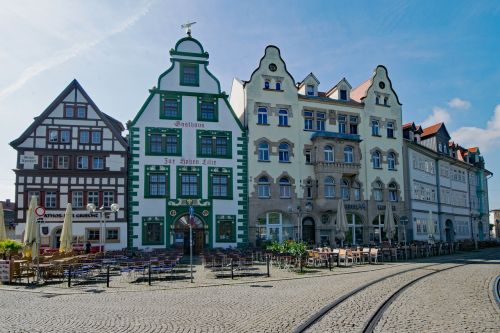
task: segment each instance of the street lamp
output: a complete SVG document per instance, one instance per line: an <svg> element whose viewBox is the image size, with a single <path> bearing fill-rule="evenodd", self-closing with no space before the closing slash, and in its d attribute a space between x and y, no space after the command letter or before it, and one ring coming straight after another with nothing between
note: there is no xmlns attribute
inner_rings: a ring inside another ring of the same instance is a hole
<svg viewBox="0 0 500 333"><path fill-rule="evenodd" d="M404 216L400 218L400 224L402 225L403 231L404 248L405 254L405 260L407 260L407 256L406 239L406 226L408 222L408 218L405 216Z"/></svg>
<svg viewBox="0 0 500 333"><path fill-rule="evenodd" d="M100 250L102 245L102 251L105 256L106 230L106 218L105 214L108 213L115 213L119 211L120 207L119 205L115 203L111 204L110 209L111 210L106 210L104 206L97 208L95 204L90 202L87 206L87 211L90 213L99 213L100 217L99 220L100 224L99 233L99 242Z"/></svg>
<svg viewBox="0 0 500 333"><path fill-rule="evenodd" d="M297 235L296 239L297 241L301 241L302 237L301 227L302 217L304 213L300 205L298 205L295 209L292 205L288 206L288 212L291 214L297 215ZM312 203L307 203L305 206L305 212L307 213L311 211L312 211Z"/></svg>

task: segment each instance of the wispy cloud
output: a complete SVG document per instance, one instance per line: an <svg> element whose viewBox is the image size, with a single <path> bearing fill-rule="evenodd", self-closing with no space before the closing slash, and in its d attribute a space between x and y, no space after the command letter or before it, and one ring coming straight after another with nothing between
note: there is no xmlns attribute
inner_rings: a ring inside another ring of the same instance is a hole
<svg viewBox="0 0 500 333"><path fill-rule="evenodd" d="M448 106L452 108L466 110L470 108L471 104L469 101L463 100L459 98L454 98L448 102Z"/></svg>
<svg viewBox="0 0 500 333"><path fill-rule="evenodd" d="M426 118L422 123L422 126L425 127L431 126L431 125L442 122L447 123L451 121L451 117L449 113L446 109L439 107L434 107L433 109L433 113Z"/></svg>
<svg viewBox="0 0 500 333"><path fill-rule="evenodd" d="M467 147L472 147L479 146L482 152L486 152L496 147L500 147L500 103L495 108L493 115L487 123L485 128L475 127L462 127L458 129L451 134L453 140Z"/></svg>
<svg viewBox="0 0 500 333"><path fill-rule="evenodd" d="M148 13L153 1L149 1L133 15L123 21L114 28L102 34L97 38L88 42L78 43L75 44L69 48L56 53L51 57L38 62L26 68L14 82L7 87L0 91L0 101L4 99L22 87L33 78L41 73L64 63L80 55L113 36L122 32L136 23L140 19Z"/></svg>

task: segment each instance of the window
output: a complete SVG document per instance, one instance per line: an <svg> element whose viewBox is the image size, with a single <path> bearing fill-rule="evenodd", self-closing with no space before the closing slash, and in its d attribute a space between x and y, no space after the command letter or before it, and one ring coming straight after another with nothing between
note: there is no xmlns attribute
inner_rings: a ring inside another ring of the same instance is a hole
<svg viewBox="0 0 500 333"><path fill-rule="evenodd" d="M201 100L200 107L200 111L199 115L198 120L203 121L217 121L217 100L213 99L209 99L211 100Z"/></svg>
<svg viewBox="0 0 500 333"><path fill-rule="evenodd" d="M440 143L438 143L438 151L441 152L442 152L442 144Z"/></svg>
<svg viewBox="0 0 500 333"><path fill-rule="evenodd" d="M181 63L180 70L181 76L180 81L180 85L193 86L198 86L199 84L199 65L197 64L191 64Z"/></svg>
<svg viewBox="0 0 500 333"><path fill-rule="evenodd" d="M94 242L100 241L100 229L88 228L86 230L86 237L88 241L96 241Z"/></svg>
<svg viewBox="0 0 500 333"><path fill-rule="evenodd" d="M60 133L60 142L63 143L70 143L71 139L71 134L70 130L61 130Z"/></svg>
<svg viewBox="0 0 500 333"><path fill-rule="evenodd" d="M92 131L92 144L101 144L102 134L100 131Z"/></svg>
<svg viewBox="0 0 500 333"><path fill-rule="evenodd" d="M306 94L309 96L314 96L314 85L307 85L306 91L307 89Z"/></svg>
<svg viewBox="0 0 500 333"><path fill-rule="evenodd" d="M286 143L280 143L279 146L279 161L282 162L289 162L289 145Z"/></svg>
<svg viewBox="0 0 500 333"><path fill-rule="evenodd" d="M342 179L341 182L341 198L344 200L349 200L350 197L349 192L349 184L348 180L344 179Z"/></svg>
<svg viewBox="0 0 500 333"><path fill-rule="evenodd" d="M89 159L89 157L87 156L78 156L77 159L77 169L88 169L89 163L88 165Z"/></svg>
<svg viewBox="0 0 500 333"><path fill-rule="evenodd" d="M376 104L380 104L380 97L378 94L376 97Z"/></svg>
<svg viewBox="0 0 500 333"><path fill-rule="evenodd" d="M197 130L197 157L202 157L230 158L232 156L231 143L231 132L215 131L209 131Z"/></svg>
<svg viewBox="0 0 500 333"><path fill-rule="evenodd" d="M356 201L360 201L361 199L360 187L359 183L355 182L354 182L352 186L353 188L354 196L354 200Z"/></svg>
<svg viewBox="0 0 500 333"><path fill-rule="evenodd" d="M164 242L164 232L165 234L164 225L164 218L160 216L154 217L143 217L142 220L142 243L145 245L162 245Z"/></svg>
<svg viewBox="0 0 500 333"><path fill-rule="evenodd" d="M53 156L49 156L45 155L46 156L42 156L42 169L52 169L53 167Z"/></svg>
<svg viewBox="0 0 500 333"><path fill-rule="evenodd" d="M326 114L321 112L317 112L316 115L316 130L320 131L324 131L325 130L325 126Z"/></svg>
<svg viewBox="0 0 500 333"><path fill-rule="evenodd" d="M276 82L276 90L281 90L281 82Z"/></svg>
<svg viewBox="0 0 500 333"><path fill-rule="evenodd" d="M397 194L397 187L395 183L390 183L388 187L389 191L389 201L395 202L398 201Z"/></svg>
<svg viewBox="0 0 500 333"><path fill-rule="evenodd" d="M383 201L383 194L382 189L383 191L383 186L381 182L376 182L373 189L374 200L377 201Z"/></svg>
<svg viewBox="0 0 500 333"><path fill-rule="evenodd" d="M102 157L93 157L92 160L92 169L96 170L100 170L104 169L104 158Z"/></svg>
<svg viewBox="0 0 500 333"><path fill-rule="evenodd" d="M311 185L308 185L306 188L306 198L311 199L312 199L312 189Z"/></svg>
<svg viewBox="0 0 500 333"><path fill-rule="evenodd" d="M147 193L149 197L165 197L167 193L167 174L162 172L163 173L148 173L147 178L148 176L147 182L148 180L148 193Z"/></svg>
<svg viewBox="0 0 500 333"><path fill-rule="evenodd" d="M186 197L196 197L200 195L199 190L199 178L197 174L191 173L185 173L181 174L181 196Z"/></svg>
<svg viewBox="0 0 500 333"><path fill-rule="evenodd" d="M181 149L181 136L182 134L181 129L163 128L146 128L146 155L153 155L176 156L180 156L182 152Z"/></svg>
<svg viewBox="0 0 500 333"><path fill-rule="evenodd" d="M387 125L387 137L390 138L394 138L394 123L390 122L388 122Z"/></svg>
<svg viewBox="0 0 500 333"><path fill-rule="evenodd" d="M212 138L210 137L202 137L201 140L201 149L202 155L212 155Z"/></svg>
<svg viewBox="0 0 500 333"><path fill-rule="evenodd" d="M344 162L347 163L353 163L353 148L348 146L344 148Z"/></svg>
<svg viewBox="0 0 500 333"><path fill-rule="evenodd" d="M40 191L28 191L28 201L27 199L28 205L31 201L31 198L34 196L38 197L37 198L37 205L39 205L41 204L41 200Z"/></svg>
<svg viewBox="0 0 500 333"><path fill-rule="evenodd" d="M384 97L384 105L387 106L388 106L388 97Z"/></svg>
<svg viewBox="0 0 500 333"><path fill-rule="evenodd" d="M216 231L217 237L217 242L236 242L236 217L234 216L217 216L216 219L217 220L216 224L217 232ZM227 218L229 217L232 219Z"/></svg>
<svg viewBox="0 0 500 333"><path fill-rule="evenodd" d="M340 100L347 101L347 90L341 89L340 92Z"/></svg>
<svg viewBox="0 0 500 333"><path fill-rule="evenodd" d="M45 193L45 208L56 208L57 202L57 193L52 191L50 191Z"/></svg>
<svg viewBox="0 0 500 333"><path fill-rule="evenodd" d="M58 156L58 169L69 169L69 160L70 160L69 156Z"/></svg>
<svg viewBox="0 0 500 333"><path fill-rule="evenodd" d="M106 228L106 241L118 241L119 239L119 230L118 228L114 228L110 229Z"/></svg>
<svg viewBox="0 0 500 333"><path fill-rule="evenodd" d="M270 186L269 181L267 177L263 176L264 177L260 177L258 181L258 194L259 198L269 198L270 196Z"/></svg>
<svg viewBox="0 0 500 333"><path fill-rule="evenodd" d="M179 98L175 97L169 97L167 98L162 98L162 112L160 118L171 119L181 119L180 96Z"/></svg>
<svg viewBox="0 0 500 333"><path fill-rule="evenodd" d="M75 106L73 105L65 105L64 111L65 115L64 114L65 118L74 118L75 112Z"/></svg>
<svg viewBox="0 0 500 333"><path fill-rule="evenodd" d="M83 191L74 191L71 193L72 197L72 204L73 208L81 208L84 206L83 203Z"/></svg>
<svg viewBox="0 0 500 333"><path fill-rule="evenodd" d="M326 177L324 181L324 194L325 198L334 198L335 196L335 181L333 177Z"/></svg>
<svg viewBox="0 0 500 333"><path fill-rule="evenodd" d="M279 126L288 126L288 111L285 109L280 109L279 112Z"/></svg>
<svg viewBox="0 0 500 333"><path fill-rule="evenodd" d="M381 167L381 156L380 152L376 151L373 153L372 154L372 164L374 169L380 169Z"/></svg>
<svg viewBox="0 0 500 333"><path fill-rule="evenodd" d="M379 131L379 122L375 120L374 119L371 123L372 131L372 136L380 136Z"/></svg>
<svg viewBox="0 0 500 333"><path fill-rule="evenodd" d="M338 118L338 123L339 121L338 128L338 132L341 133L346 133L346 116L344 115L339 115Z"/></svg>
<svg viewBox="0 0 500 333"><path fill-rule="evenodd" d="M258 121L257 123L261 125L267 125L268 123L268 117L267 108L261 107L259 107L258 110Z"/></svg>
<svg viewBox="0 0 500 333"><path fill-rule="evenodd" d="M50 143L54 143L58 142L58 130L54 129L50 129L49 131L49 135L48 140Z"/></svg>
<svg viewBox="0 0 500 333"><path fill-rule="evenodd" d="M213 175L212 180L212 196L215 197L228 197L229 179L228 175Z"/></svg>
<svg viewBox="0 0 500 333"><path fill-rule="evenodd" d="M391 152L389 152L387 157L388 167L389 170L395 170L396 157L395 153Z"/></svg>
<svg viewBox="0 0 500 333"><path fill-rule="evenodd" d="M334 162L334 154L333 147L329 145L328 145L324 147L324 161L327 162Z"/></svg>
<svg viewBox="0 0 500 333"><path fill-rule="evenodd" d="M79 135L79 143L82 144L89 144L90 142L90 131L86 130L80 130Z"/></svg>
<svg viewBox="0 0 500 333"><path fill-rule="evenodd" d="M304 111L304 129L307 130L312 130L313 128L313 112L309 111Z"/></svg>
<svg viewBox="0 0 500 333"><path fill-rule="evenodd" d="M311 164L312 160L311 159L311 152L310 150L306 150L305 153L305 163L307 164Z"/></svg>
<svg viewBox="0 0 500 333"><path fill-rule="evenodd" d="M99 205L99 192L97 191L90 191L88 192L87 193L87 204L93 203L97 208Z"/></svg>
<svg viewBox="0 0 500 333"><path fill-rule="evenodd" d="M115 201L114 196L114 192L110 191L104 191L103 194L103 205L105 208L109 208L114 202Z"/></svg>
<svg viewBox="0 0 500 333"><path fill-rule="evenodd" d="M269 89L270 87L270 82L266 80L264 83L264 89Z"/></svg>
<svg viewBox="0 0 500 333"><path fill-rule="evenodd" d="M87 112L86 106L80 105L78 105L77 108L77 115L76 113L77 118L82 119L86 118L86 110Z"/></svg>
<svg viewBox="0 0 500 333"><path fill-rule="evenodd" d="M258 147L258 160L261 161L269 161L269 146L267 142L261 142Z"/></svg>
<svg viewBox="0 0 500 333"><path fill-rule="evenodd" d="M290 198L291 196L291 186L289 178L283 177L279 180L280 190L280 198Z"/></svg>

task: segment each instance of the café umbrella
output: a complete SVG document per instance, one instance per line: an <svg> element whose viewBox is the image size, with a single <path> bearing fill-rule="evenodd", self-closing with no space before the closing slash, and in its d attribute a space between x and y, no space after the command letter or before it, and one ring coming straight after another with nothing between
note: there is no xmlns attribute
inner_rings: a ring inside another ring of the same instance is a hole
<svg viewBox="0 0 500 333"><path fill-rule="evenodd" d="M343 200L341 198L338 202L337 215L336 221L337 225L337 238L341 240L341 245L343 248L343 242L345 239L345 235L348 230L347 219Z"/></svg>
<svg viewBox="0 0 500 333"><path fill-rule="evenodd" d="M39 239L37 227L38 227L35 221L35 210L37 206L37 196L32 196L26 216L26 220L25 227L23 243L24 243L25 247L23 251L23 256L28 257L34 258L38 257L38 247Z"/></svg>
<svg viewBox="0 0 500 333"><path fill-rule="evenodd" d="M391 242L394 236L396 227L395 225L394 218L392 210L392 206L389 204L386 205L384 220L384 228L386 235L386 236L389 240L389 244L391 244Z"/></svg>
<svg viewBox="0 0 500 333"><path fill-rule="evenodd" d="M7 239L4 216L3 206L0 202L0 241L5 240Z"/></svg>
<svg viewBox="0 0 500 333"><path fill-rule="evenodd" d="M64 219L61 235L60 242L59 252L64 253L72 252L72 240L73 236L72 231L72 207L70 203L68 203L67 206L65 214Z"/></svg>

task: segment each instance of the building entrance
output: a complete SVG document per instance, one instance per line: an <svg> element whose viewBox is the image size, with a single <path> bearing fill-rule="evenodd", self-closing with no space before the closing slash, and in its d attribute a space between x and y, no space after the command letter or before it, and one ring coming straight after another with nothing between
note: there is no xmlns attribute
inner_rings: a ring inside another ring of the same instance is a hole
<svg viewBox="0 0 500 333"><path fill-rule="evenodd" d="M174 229L174 236L175 234L174 242L175 246L183 248L185 255L190 253L189 239L190 239L189 231L190 233L189 223L190 223L188 214L182 216L175 222ZM205 245L205 229L206 223L202 219L195 215L192 222L192 228L193 236L192 234L193 244L193 254L197 255L201 253Z"/></svg>

